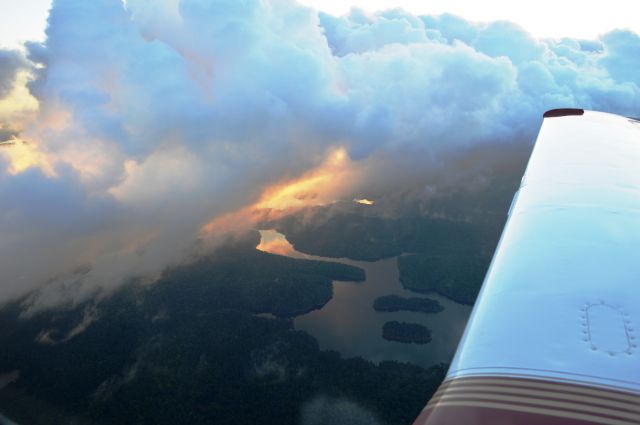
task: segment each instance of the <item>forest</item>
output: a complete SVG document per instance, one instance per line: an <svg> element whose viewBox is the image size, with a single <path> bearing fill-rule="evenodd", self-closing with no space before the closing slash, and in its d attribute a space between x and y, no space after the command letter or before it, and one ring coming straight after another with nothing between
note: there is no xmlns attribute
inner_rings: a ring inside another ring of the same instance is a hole
<svg viewBox="0 0 640 425"><path fill-rule="evenodd" d="M265 424L299 424L302 410L315 405L313 400L347 401L371 413L381 424L408 424L414 419L444 377L445 365L425 369L414 365L385 361L377 365L361 358L343 358L336 352L322 351L313 337L295 329L289 316L320 306L331 296L331 279L361 280L365 277L361 269L334 263L296 260L255 251L256 235L242 243L226 247L218 254L166 272L159 282L150 286L133 282L101 301L90 301L72 308L44 312L28 318L21 317L21 301L16 301L0 309L0 374L19 369L20 378L0 392L0 411L17 423L40 424L235 424L259 422ZM93 320L86 330L70 338L71 331L88 316ZM262 312L272 313L274 318L257 317Z"/></svg>

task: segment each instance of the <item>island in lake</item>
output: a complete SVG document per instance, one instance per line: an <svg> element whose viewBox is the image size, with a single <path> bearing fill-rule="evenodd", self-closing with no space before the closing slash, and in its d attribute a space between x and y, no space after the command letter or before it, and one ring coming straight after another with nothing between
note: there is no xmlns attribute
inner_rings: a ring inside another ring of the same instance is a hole
<svg viewBox="0 0 640 425"><path fill-rule="evenodd" d="M373 308L377 311L382 312L388 312L407 311L429 313L440 313L444 308L437 299L425 298L411 297L407 298L396 295L388 295L376 298L373 304Z"/></svg>
<svg viewBox="0 0 640 425"><path fill-rule="evenodd" d="M484 256L475 254L465 249L433 255L428 253L419 253L398 257L398 267L400 275L400 281L405 288L418 293L427 293L434 292L462 304L473 305L481 286L485 274L489 264L489 259Z"/></svg>
<svg viewBox="0 0 640 425"><path fill-rule="evenodd" d="M393 321L391 321L384 324L383 329L383 338L390 341L395 341L405 343L428 344L431 340L431 331L425 326L419 324Z"/></svg>
<svg viewBox="0 0 640 425"><path fill-rule="evenodd" d="M331 258L347 258L358 261L374 261L391 257L397 257L400 280L404 288L421 294L436 293L462 304L473 305L481 286L504 222L502 214L489 214L490 209L484 213L478 212L473 220L446 214L448 218L429 216L389 218L339 210L335 207L318 207L303 214L291 215L275 221L263 223L264 228L272 228L283 234L297 251L307 254ZM433 212L440 216L445 209Z"/></svg>

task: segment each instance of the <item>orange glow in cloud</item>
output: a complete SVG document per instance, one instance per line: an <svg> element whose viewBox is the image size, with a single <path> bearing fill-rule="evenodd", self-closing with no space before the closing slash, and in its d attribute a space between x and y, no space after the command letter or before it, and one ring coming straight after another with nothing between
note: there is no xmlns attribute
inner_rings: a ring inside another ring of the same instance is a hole
<svg viewBox="0 0 640 425"><path fill-rule="evenodd" d="M334 202L343 194L353 175L354 170L350 159L345 149L341 147L331 151L325 161L317 168L296 179L277 184L267 189L253 208L258 209L273 209L281 211L319 205L324 205Z"/></svg>
<svg viewBox="0 0 640 425"><path fill-rule="evenodd" d="M9 161L9 172L14 175L34 167L39 167L48 177L56 177L53 164L64 163L71 165L79 174L82 179L87 182L101 179L105 170L110 170L111 160L117 156L118 151L101 140L83 140L83 144L71 144L62 151L54 153L41 149L38 141L41 135L51 131L57 132L62 131L73 124L73 114L62 105L56 102L41 105L36 98L31 95L28 86L33 77L29 71L21 71L17 75L14 85L10 93L0 100L0 125L21 134L24 138L16 137L7 144L0 147L0 155L5 156Z"/></svg>
<svg viewBox="0 0 640 425"><path fill-rule="evenodd" d="M232 233L253 228L262 220L273 220L302 209L309 207L331 204L348 195L359 180L360 169L351 160L345 148L340 147L331 150L324 161L317 167L306 173L299 178L275 184L267 188L257 202L250 206L214 219L204 226L201 233L203 237ZM268 252L285 248L277 240L269 248Z"/></svg>
<svg viewBox="0 0 640 425"><path fill-rule="evenodd" d="M38 111L39 107L38 101L30 93L26 84L30 81L31 76L28 72L23 71L18 73L15 84L11 92L5 97L0 99L0 122L9 123L13 129L22 130L27 122L31 120Z"/></svg>
<svg viewBox="0 0 640 425"><path fill-rule="evenodd" d="M8 95L0 100L0 124L16 131L21 132L35 119L39 112L39 102L30 94L27 84L31 78L31 73L23 71L18 73L14 87ZM40 167L45 174L51 177L56 175L46 155L38 149L37 144L24 141L18 137L15 137L0 146L0 154L9 160L9 173L16 175L32 167Z"/></svg>
<svg viewBox="0 0 640 425"><path fill-rule="evenodd" d="M9 173L16 175L32 167L39 167L47 176L51 177L55 176L55 172L46 155L42 153L38 150L36 145L18 139L14 139L12 144L9 144L0 146L0 154L6 157L9 161Z"/></svg>

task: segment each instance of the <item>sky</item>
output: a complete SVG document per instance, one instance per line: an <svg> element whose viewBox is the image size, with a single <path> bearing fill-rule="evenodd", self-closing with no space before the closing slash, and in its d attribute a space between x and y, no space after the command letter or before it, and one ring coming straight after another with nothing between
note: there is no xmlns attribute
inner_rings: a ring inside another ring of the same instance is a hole
<svg viewBox="0 0 640 425"><path fill-rule="evenodd" d="M531 146L545 110L560 107L577 107L640 117L640 36L631 30L613 30L584 40L575 28L575 37L540 39L513 22L478 22L450 15L419 15L423 10L370 12L356 9L339 16L322 13L291 0L181 0L127 0L126 9L120 0L56 0L49 15L46 39L41 37L47 3L2 1L0 38L11 48L0 48L0 141L13 141L0 149L0 303L28 295L25 304L29 311L72 303L109 292L134 278L152 281L166 268L207 252L226 237L255 226L256 212L273 214L341 200L368 199L376 202L387 193L433 194L444 181L485 184L494 164L510 160L508 146ZM565 20L573 25L591 16L586 6ZM41 40L14 48L33 33Z"/></svg>
<svg viewBox="0 0 640 425"><path fill-rule="evenodd" d="M609 0L605 2L595 1L590 2L579 0L542 0L532 1L490 0L479 1L475 0L300 0L301 3L335 15L341 15L347 13L351 7L358 7L371 12L393 8L402 8L414 14L434 14L451 13L473 21L509 20L520 25L537 37L560 37L593 38L615 28L633 30L640 33L640 22L637 18L640 7L632 0ZM27 40L43 40L47 13L52 0L0 0L0 46L15 47Z"/></svg>
<svg viewBox="0 0 640 425"><path fill-rule="evenodd" d="M353 5L369 11L373 11L399 7L416 14L437 14L448 13L460 16L468 20L484 22L499 20L507 20L517 23L537 37L564 37L593 38L614 28L640 30L640 21L636 18L640 8L636 2L627 0L592 1L574 0L547 0L525 1L500 0L349 0L302 0L301 2L333 14L345 14Z"/></svg>
<svg viewBox="0 0 640 425"><path fill-rule="evenodd" d="M43 40L46 23L47 14L51 4L51 0L25 0L21 1L9 0L0 0L0 47L11 48L21 47L19 46L27 40Z"/></svg>

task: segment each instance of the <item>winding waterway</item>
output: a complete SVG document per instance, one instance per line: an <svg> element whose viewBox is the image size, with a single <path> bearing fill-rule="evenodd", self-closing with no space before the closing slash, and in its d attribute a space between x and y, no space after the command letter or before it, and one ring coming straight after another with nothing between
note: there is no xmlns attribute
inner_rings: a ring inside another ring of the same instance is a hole
<svg viewBox="0 0 640 425"><path fill-rule="evenodd" d="M368 262L329 258L308 255L295 251L283 235L273 230L262 230L259 248L265 251L293 257L338 262L356 266L365 270L367 279L363 282L348 282L334 281L333 290L333 298L321 309L294 318L294 328L307 332L316 338L322 350L336 350L346 357L360 356L377 363L383 360L394 360L412 363L426 367L442 362L450 363L471 310L470 306L462 305L436 294L429 294L429 298L437 299L444 307L443 311L435 314L414 312L378 312L373 309L373 301L380 296L394 294L406 297L419 297L423 296L404 289L400 283L396 257L372 262ZM384 323L392 320L419 323L429 328L432 332L432 341L426 345L408 344L389 341L382 338L382 328Z"/></svg>

